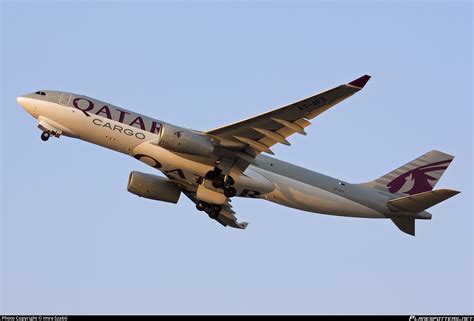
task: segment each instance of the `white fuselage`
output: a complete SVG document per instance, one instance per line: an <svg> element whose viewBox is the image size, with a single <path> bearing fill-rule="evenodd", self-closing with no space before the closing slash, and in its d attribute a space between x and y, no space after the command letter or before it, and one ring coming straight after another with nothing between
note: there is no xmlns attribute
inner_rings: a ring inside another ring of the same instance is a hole
<svg viewBox="0 0 474 321"><path fill-rule="evenodd" d="M196 184L208 172L213 169L213 165L203 159L172 152L157 145L160 129L165 123L88 97L66 93L48 91L46 97L37 97L33 94L20 97L18 101L26 111L38 120L40 128L53 129L59 134L77 138L129 155L159 170L169 178L185 184ZM305 211L344 216L376 218L386 218L391 214L385 203L391 196L390 194L347 183L265 156L258 156L253 163L245 170L244 175L238 175L235 184L238 196L264 199L276 203Z"/></svg>

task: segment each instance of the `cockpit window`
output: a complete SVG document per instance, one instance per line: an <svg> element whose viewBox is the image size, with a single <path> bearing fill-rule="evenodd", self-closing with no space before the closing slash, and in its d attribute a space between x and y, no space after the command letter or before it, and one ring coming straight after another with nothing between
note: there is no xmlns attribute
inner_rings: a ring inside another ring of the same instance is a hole
<svg viewBox="0 0 474 321"><path fill-rule="evenodd" d="M40 95L45 96L46 94L46 93L41 91L38 91L34 93Z"/></svg>

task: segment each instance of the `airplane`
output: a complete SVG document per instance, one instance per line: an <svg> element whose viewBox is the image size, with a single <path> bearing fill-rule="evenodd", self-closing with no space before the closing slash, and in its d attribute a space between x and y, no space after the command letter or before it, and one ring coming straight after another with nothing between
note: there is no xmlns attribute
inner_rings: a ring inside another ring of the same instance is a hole
<svg viewBox="0 0 474 321"><path fill-rule="evenodd" d="M426 220L432 217L427 209L459 193L454 190L446 189L432 190L453 159L451 155L435 150L429 152L375 180L363 183L349 183L271 157L263 154L274 154L270 148L277 144L291 145L287 138L295 133L306 135L305 128L310 125L310 120L364 88L371 76L365 75L350 82L271 111L234 123L206 131L193 130L163 122L87 96L58 91L42 90L17 97L17 102L23 109L37 120L43 141L64 136L76 138L129 155L161 172L165 177L133 170L128 177L127 190L140 197L171 203L177 203L182 193L195 203L196 208L224 226L242 229L247 228L248 222L238 222L231 204L232 197L261 199L303 211L349 217L390 219L402 232L415 236L415 220Z"/></svg>

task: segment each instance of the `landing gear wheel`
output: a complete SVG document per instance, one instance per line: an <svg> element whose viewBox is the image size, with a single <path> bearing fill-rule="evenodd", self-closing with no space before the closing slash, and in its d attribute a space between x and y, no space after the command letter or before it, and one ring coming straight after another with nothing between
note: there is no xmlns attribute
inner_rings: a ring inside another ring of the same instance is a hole
<svg viewBox="0 0 474 321"><path fill-rule="evenodd" d="M214 170L208 172L205 176L206 179L212 180L217 177L221 175L222 171L220 169L216 168L212 169Z"/></svg>
<svg viewBox="0 0 474 321"><path fill-rule="evenodd" d="M235 184L233 183L235 183L233 178L231 176L227 176L226 179L225 183L226 185L227 186L231 186Z"/></svg>
<svg viewBox="0 0 474 321"><path fill-rule="evenodd" d="M208 209L209 208L209 204L208 204L204 202L200 201L196 203L196 208L200 211L204 211Z"/></svg>
<svg viewBox="0 0 474 321"><path fill-rule="evenodd" d="M45 131L46 132L42 132L41 137L41 138L43 141L47 141L50 137L50 133Z"/></svg>
<svg viewBox="0 0 474 321"><path fill-rule="evenodd" d="M234 187L229 187L224 189L224 195L228 198L230 198L236 196L237 191L236 190Z"/></svg>
<svg viewBox="0 0 474 321"><path fill-rule="evenodd" d="M215 188L221 188L225 186L225 182L223 177L221 176L217 176L219 177L215 177L212 181L212 186Z"/></svg>
<svg viewBox="0 0 474 321"><path fill-rule="evenodd" d="M209 207L209 217L213 219L217 219L219 215L220 211L221 213L222 207L219 205L214 204Z"/></svg>

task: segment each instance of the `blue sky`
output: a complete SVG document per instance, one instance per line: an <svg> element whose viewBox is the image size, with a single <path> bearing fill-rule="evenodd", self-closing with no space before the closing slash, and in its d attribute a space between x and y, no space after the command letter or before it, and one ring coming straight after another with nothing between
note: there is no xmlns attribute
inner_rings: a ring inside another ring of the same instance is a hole
<svg viewBox="0 0 474 321"><path fill-rule="evenodd" d="M93 313L120 314L426 314L473 313L472 122L472 5L469 1L421 2L310 2L278 1L256 2L5 2L1 2L2 50L1 276L1 312L29 314ZM353 183L376 178L434 148L457 156L437 186L456 189L463 193L431 209L433 220L418 222L416 238L401 233L390 221L334 217L302 212L258 200L234 200L239 220L251 222L246 231L223 228L197 211L184 196L177 206L141 199L125 191L130 170L154 171L131 158L81 141L65 138L42 143L35 121L16 104L16 96L41 89L63 90L88 95L171 123L202 130L240 120L352 80L366 73L373 76L364 90L313 121L307 136L291 137L292 147L276 146L276 157Z"/></svg>

